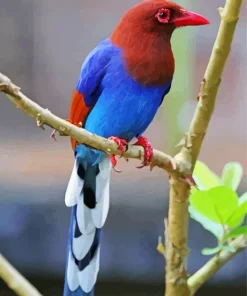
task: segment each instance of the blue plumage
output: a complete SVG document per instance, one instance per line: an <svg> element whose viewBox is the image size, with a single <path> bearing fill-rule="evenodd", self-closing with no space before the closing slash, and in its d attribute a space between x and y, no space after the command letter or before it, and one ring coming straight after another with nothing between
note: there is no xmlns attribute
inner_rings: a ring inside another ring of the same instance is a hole
<svg viewBox="0 0 247 296"><path fill-rule="evenodd" d="M91 132L104 137L116 136L130 141L144 132L153 119L165 95L171 87L171 81L162 86L151 86L143 85L133 79L126 70L121 50L113 44L108 38L102 42L92 51L83 64L77 86L77 91L83 94L86 107L93 107L84 124L84 128ZM99 235L106 218L109 206L109 175L110 169L108 156L104 153L83 145L78 145L75 150L76 160L66 194L66 205L72 206L72 216L69 236L65 287L63 296L93 296L93 288L97 277L99 260Z"/></svg>
<svg viewBox="0 0 247 296"><path fill-rule="evenodd" d="M111 58L115 51L115 49L107 38L106 40L102 41L99 45L95 47L87 57L84 62L82 66L79 78L77 84L76 88L78 92L83 94L86 105L89 106L95 104L101 93L102 89L102 80L106 72L107 66Z"/></svg>
<svg viewBox="0 0 247 296"><path fill-rule="evenodd" d="M77 86L77 90L83 93L85 101L87 105L95 104L85 123L85 128L89 131L105 137L116 136L129 141L133 138L141 135L146 129L153 119L162 101L164 96L169 90L171 86L171 81L161 86L152 86L142 85L131 77L125 69L124 61L121 50L112 44L110 40L106 39L97 46L88 57L83 65Z"/></svg>

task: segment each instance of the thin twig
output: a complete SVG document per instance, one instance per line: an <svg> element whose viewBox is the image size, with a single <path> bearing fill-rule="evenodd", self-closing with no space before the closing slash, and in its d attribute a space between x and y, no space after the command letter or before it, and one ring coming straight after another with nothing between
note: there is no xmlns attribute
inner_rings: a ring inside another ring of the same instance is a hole
<svg viewBox="0 0 247 296"><path fill-rule="evenodd" d="M247 245L247 244L243 237L240 237L236 239L230 244L235 250L234 252L228 251L223 251L219 254L216 255L210 260L200 269L193 275L188 279L188 285L190 289L191 295L194 295L199 288L207 281L217 272L230 260L239 253L244 250Z"/></svg>
<svg viewBox="0 0 247 296"><path fill-rule="evenodd" d="M12 289L17 295L22 296L42 296L37 289L14 268L0 253L0 278L2 278L11 290Z"/></svg>
<svg viewBox="0 0 247 296"><path fill-rule="evenodd" d="M239 16L242 0L227 0L225 8L219 10L221 17L221 22L219 30L212 52L201 87L198 99L198 104L188 133L184 142L184 146L179 154L175 158L178 164L180 160L184 163L191 163L192 168L194 167L202 145L204 137L206 134L209 123L213 113L218 90L221 80L221 76L228 56L230 52L231 45L236 26ZM190 192L188 183L181 182L177 176L171 176L170 181L171 188L170 193L170 200L168 226L169 237L166 243L166 296L178 296L176 295L186 296L191 295L190 289L194 291L193 285L196 285L196 277L192 285L188 286L187 279L186 264L188 229L188 220L189 216L187 207L189 194Z"/></svg>

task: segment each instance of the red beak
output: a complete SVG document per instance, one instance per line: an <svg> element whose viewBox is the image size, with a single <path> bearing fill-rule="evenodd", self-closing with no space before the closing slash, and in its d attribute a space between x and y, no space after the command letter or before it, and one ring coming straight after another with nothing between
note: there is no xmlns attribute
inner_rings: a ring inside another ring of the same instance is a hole
<svg viewBox="0 0 247 296"><path fill-rule="evenodd" d="M174 20L174 23L176 27L187 26L194 26L205 25L209 24L209 21L207 19L200 15L190 11L184 10L183 11L182 15Z"/></svg>

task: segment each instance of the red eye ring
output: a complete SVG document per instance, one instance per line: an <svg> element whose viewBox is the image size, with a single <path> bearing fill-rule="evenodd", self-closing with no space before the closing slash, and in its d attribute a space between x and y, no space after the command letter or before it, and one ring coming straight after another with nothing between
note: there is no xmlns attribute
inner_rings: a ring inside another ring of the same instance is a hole
<svg viewBox="0 0 247 296"><path fill-rule="evenodd" d="M156 17L160 23L169 23L170 19L170 17L171 13L169 9L161 8L163 9L160 9L156 15Z"/></svg>

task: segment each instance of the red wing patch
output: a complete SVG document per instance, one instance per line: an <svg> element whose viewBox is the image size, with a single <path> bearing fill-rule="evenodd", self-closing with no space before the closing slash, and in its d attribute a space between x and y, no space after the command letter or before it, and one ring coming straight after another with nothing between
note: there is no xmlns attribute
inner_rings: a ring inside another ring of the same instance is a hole
<svg viewBox="0 0 247 296"><path fill-rule="evenodd" d="M93 106L87 107L84 100L84 95L80 93L76 90L74 90L72 97L70 108L70 117L68 121L75 125L80 127L84 126L85 121L87 117ZM71 144L73 151L77 143L72 137L71 140Z"/></svg>

